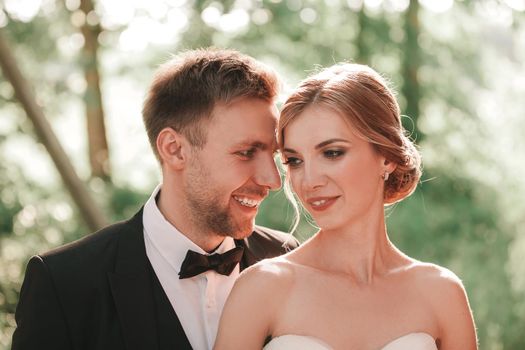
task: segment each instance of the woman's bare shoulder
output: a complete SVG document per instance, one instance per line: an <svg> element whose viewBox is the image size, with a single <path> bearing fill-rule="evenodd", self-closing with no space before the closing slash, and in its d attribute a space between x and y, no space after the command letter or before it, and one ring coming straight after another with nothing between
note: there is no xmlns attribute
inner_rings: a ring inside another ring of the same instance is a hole
<svg viewBox="0 0 525 350"><path fill-rule="evenodd" d="M261 348L267 335L271 333L275 316L282 307L290 291L290 280L293 275L286 259L281 257L264 260L244 270L237 279L223 310L217 339L216 348L221 349Z"/></svg>
<svg viewBox="0 0 525 350"><path fill-rule="evenodd" d="M434 264L417 262L412 268L414 282L420 292L420 295L424 295L434 310L439 327L440 333L439 337L442 343L442 348L459 349L476 349L476 335L474 322L466 291L462 281L455 273L445 267Z"/></svg>
<svg viewBox="0 0 525 350"><path fill-rule="evenodd" d="M294 276L294 264L286 258L286 256L277 257L263 260L249 267L242 272L236 281L236 288L244 288L254 286L259 287L264 284L266 290L276 287L282 288L292 281Z"/></svg>
<svg viewBox="0 0 525 350"><path fill-rule="evenodd" d="M453 272L449 269L432 263L415 262L408 271L411 275L411 280L414 286L419 291L421 295L425 295L427 300L431 303L437 314L448 318L458 310L470 310L468 300L464 286L461 279Z"/></svg>
<svg viewBox="0 0 525 350"><path fill-rule="evenodd" d="M415 282L426 288L434 290L436 289L450 289L454 290L458 288L463 289L463 285L461 279L452 271L442 266L436 264L418 261L415 260L407 267L406 271Z"/></svg>

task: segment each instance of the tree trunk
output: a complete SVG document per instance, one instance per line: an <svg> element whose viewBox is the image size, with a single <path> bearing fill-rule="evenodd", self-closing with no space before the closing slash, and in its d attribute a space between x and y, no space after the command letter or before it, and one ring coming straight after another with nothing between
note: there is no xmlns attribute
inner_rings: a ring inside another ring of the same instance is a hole
<svg viewBox="0 0 525 350"><path fill-rule="evenodd" d="M0 64L5 76L11 83L18 99L34 126L36 133L48 151L67 188L79 210L82 217L90 229L94 231L99 229L106 225L106 219L93 200L84 183L80 180L62 147L59 142L39 105L37 103L29 85L22 75L19 69L7 43L3 36L2 30L0 28Z"/></svg>
<svg viewBox="0 0 525 350"><path fill-rule="evenodd" d="M358 14L358 31L356 40L357 52L356 62L362 64L370 64L370 52L367 41L368 23L369 20L365 12L365 5L363 4Z"/></svg>
<svg viewBox="0 0 525 350"><path fill-rule="evenodd" d="M80 0L80 10L86 15L86 20L82 26L81 30L84 40L84 46L82 52L82 62L87 86L84 97L86 112L89 153L89 158L92 176L101 178L108 181L110 180L110 172L109 153L105 127L104 114L100 84L100 77L98 67L98 36L101 32L100 25L90 25L87 20L88 15L95 9L91 0Z"/></svg>
<svg viewBox="0 0 525 350"><path fill-rule="evenodd" d="M403 119L404 126L410 132L414 131L411 136L419 142L424 136L419 129L417 123L420 113L421 90L418 75L421 64L421 54L418 43L420 28L418 15L419 11L419 4L418 0L411 0L405 15L405 21L404 26L405 34L403 66L402 67L404 81L402 87L402 93L406 100L406 107L404 113L410 117L412 121L407 118Z"/></svg>

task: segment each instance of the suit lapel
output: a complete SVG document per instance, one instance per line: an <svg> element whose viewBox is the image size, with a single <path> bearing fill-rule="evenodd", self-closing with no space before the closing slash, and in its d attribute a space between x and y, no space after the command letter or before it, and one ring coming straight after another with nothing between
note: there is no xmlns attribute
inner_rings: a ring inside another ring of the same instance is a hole
<svg viewBox="0 0 525 350"><path fill-rule="evenodd" d="M158 349L158 338L156 326L156 320L153 312L154 308L154 304L151 298L151 289L145 285L149 283L149 277L141 275L129 276L110 273L109 278L115 303L122 328L123 335L126 348L130 350L149 349Z"/></svg>
<svg viewBox="0 0 525 350"><path fill-rule="evenodd" d="M164 293L161 286L153 283L156 277L146 254L143 231L142 214L142 208L127 224L127 229L121 233L116 261L115 272L108 275L113 297L121 325L125 343L128 350L150 349L159 349L159 322L164 322L157 314L157 303L154 288L160 289L160 293ZM177 341L176 349L192 349L176 314L170 306L169 312L173 314L170 320L173 327L171 336Z"/></svg>
<svg viewBox="0 0 525 350"><path fill-rule="evenodd" d="M244 253L240 263L240 271L266 258L272 258L284 254L298 246L298 242L293 238L288 242L286 236L282 233L273 232L269 229L264 229L261 227L256 226L251 235L241 240L235 240L235 245L244 247Z"/></svg>
<svg viewBox="0 0 525 350"><path fill-rule="evenodd" d="M156 326L155 308L151 283L151 277L148 267L149 262L146 255L143 235L142 220L142 209L128 222L128 229L122 232L119 241L115 273L108 273L109 280L114 300L121 325L126 348L130 350L149 349L158 349L158 336Z"/></svg>
<svg viewBox="0 0 525 350"><path fill-rule="evenodd" d="M257 258L252 251L246 241L246 239L242 239L244 240L235 240L235 245L243 247L244 249L243 255L240 262L240 271L242 271L248 267L256 263L258 260Z"/></svg>

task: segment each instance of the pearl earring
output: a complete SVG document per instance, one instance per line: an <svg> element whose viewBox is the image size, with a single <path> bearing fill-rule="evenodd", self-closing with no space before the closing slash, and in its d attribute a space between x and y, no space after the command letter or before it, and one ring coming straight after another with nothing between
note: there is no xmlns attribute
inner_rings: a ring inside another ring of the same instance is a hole
<svg viewBox="0 0 525 350"><path fill-rule="evenodd" d="M386 182L388 180L389 176L390 175L388 171L385 171L383 175L381 176L384 181Z"/></svg>

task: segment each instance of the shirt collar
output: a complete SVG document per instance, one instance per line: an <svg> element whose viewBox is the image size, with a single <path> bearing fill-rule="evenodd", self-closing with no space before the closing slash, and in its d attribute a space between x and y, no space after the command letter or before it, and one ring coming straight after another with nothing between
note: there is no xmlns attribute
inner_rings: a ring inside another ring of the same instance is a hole
<svg viewBox="0 0 525 350"><path fill-rule="evenodd" d="M162 184L159 184L155 189L144 206L143 216L144 232L158 251L174 269L178 273L188 250L192 250L201 254L210 255L192 241L187 237L168 221L165 218L158 208L156 201L157 194L160 192ZM223 253L235 247L235 243L233 237L226 237L216 250L212 253Z"/></svg>

